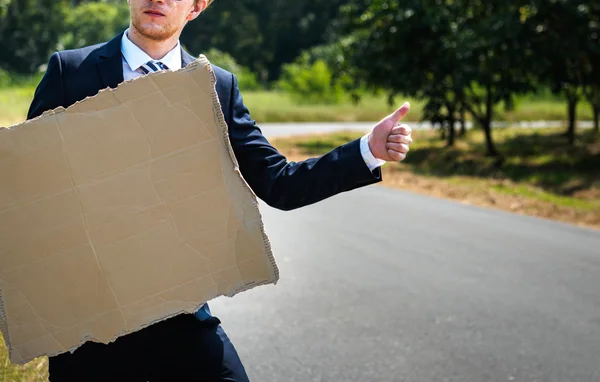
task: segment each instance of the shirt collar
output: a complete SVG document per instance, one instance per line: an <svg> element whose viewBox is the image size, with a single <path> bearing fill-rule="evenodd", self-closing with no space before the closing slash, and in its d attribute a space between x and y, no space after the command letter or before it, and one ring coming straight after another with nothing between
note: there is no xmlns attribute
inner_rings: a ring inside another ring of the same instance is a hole
<svg viewBox="0 0 600 382"><path fill-rule="evenodd" d="M121 41L121 51L125 59L133 71L136 71L139 67L152 59L151 57L131 41L127 36L129 29L127 29L123 34ZM172 70L177 70L181 68L182 63L180 42L178 40L177 46L165 55L165 56L159 60Z"/></svg>

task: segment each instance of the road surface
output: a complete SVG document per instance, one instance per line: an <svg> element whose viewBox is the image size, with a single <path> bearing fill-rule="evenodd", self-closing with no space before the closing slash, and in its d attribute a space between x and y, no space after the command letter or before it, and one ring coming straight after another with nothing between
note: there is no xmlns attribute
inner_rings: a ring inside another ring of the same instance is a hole
<svg viewBox="0 0 600 382"><path fill-rule="evenodd" d="M376 122L361 122L317 123L309 122L307 123L263 123L259 124L263 134L270 137L296 135L301 134L324 133L346 130L353 131L366 132L370 131ZM533 128L561 127L566 126L564 121L523 121L511 123L512 127ZM422 123L411 122L407 122L413 130L430 129L432 124L426 122ZM589 128L593 127L593 121L578 121L577 128ZM507 122L493 122L492 127L507 127ZM466 128L468 129L472 128L472 123L467 121Z"/></svg>
<svg viewBox="0 0 600 382"><path fill-rule="evenodd" d="M480 382L489 381L600 382L600 232L548 221L421 196L372 185L299 210L284 212L260 205L281 275L279 284L259 287L230 298L220 298L210 304L237 348L252 380L261 382L350 381Z"/></svg>

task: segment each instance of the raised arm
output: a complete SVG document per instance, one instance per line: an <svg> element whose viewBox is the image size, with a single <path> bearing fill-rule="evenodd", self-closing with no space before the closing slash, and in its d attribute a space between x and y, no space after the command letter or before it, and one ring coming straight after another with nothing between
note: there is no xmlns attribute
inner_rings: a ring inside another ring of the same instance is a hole
<svg viewBox="0 0 600 382"><path fill-rule="evenodd" d="M334 149L321 157L311 158L301 162L290 162L270 144L252 119L239 91L236 77L232 73L229 118L228 123L231 143L240 167L242 175L258 197L273 207L284 210L290 210L317 202L336 194L382 181L380 168L370 171L361 154L360 147L360 138Z"/></svg>

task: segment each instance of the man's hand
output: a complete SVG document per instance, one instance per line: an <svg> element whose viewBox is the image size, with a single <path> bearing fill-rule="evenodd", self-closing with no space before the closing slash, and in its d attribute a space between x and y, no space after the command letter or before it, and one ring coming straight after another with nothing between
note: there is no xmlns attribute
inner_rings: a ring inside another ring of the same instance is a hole
<svg viewBox="0 0 600 382"><path fill-rule="evenodd" d="M400 161L404 160L409 149L409 146L412 142L410 126L398 122L409 112L410 106L407 101L397 110L380 121L373 129L368 138L369 147L375 158L387 161Z"/></svg>

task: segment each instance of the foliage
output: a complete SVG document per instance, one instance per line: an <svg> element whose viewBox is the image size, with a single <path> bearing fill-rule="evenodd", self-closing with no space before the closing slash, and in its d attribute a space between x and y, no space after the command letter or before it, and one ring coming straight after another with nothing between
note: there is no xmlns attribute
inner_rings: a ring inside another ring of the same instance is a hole
<svg viewBox="0 0 600 382"><path fill-rule="evenodd" d="M204 53L204 54L211 63L235 74L238 80L238 85L241 91L248 90L257 90L261 88L257 76L246 67L242 66L229 54L214 48Z"/></svg>
<svg viewBox="0 0 600 382"><path fill-rule="evenodd" d="M256 73L260 82L272 81L278 78L283 63L291 63L301 52L326 41L330 21L338 15L340 5L346 0L297 0L293 2L286 0L230 0L226 1L216 1L197 19L187 25L181 37L182 44L195 56L214 48L230 54L243 66ZM126 8L126 0L0 0L0 35L2 52L16 52L0 57L0 67L13 72L31 73L47 62L49 56L56 49L78 47L103 41L123 27L123 16L128 16L122 10Z"/></svg>
<svg viewBox="0 0 600 382"><path fill-rule="evenodd" d="M283 64L292 62L304 51L325 42L328 34L329 22L337 17L340 7L346 0L230 0L215 2L194 22L187 25L182 35L182 42L195 54L199 54L209 48L213 47L231 54L242 65L257 73L261 82L272 81L278 78Z"/></svg>
<svg viewBox="0 0 600 382"><path fill-rule="evenodd" d="M60 41L63 48L68 49L78 48L84 46L105 42L111 39L129 25L129 10L126 2L113 4L108 2L85 2L73 8L67 15L65 22L65 32L62 36Z"/></svg>
<svg viewBox="0 0 600 382"><path fill-rule="evenodd" d="M343 20L340 34L353 37L345 52L348 61L357 68L354 72L370 84L386 88L392 96L399 91L426 101L425 116L435 121L452 123L460 110L467 110L486 134L486 153L497 155L490 128L497 105L503 104L507 110L514 106L513 100L515 96L535 91L539 83L554 86L557 81L546 81L543 75L565 82L569 77L569 71L577 73L587 84L593 81L589 64L584 70L583 62L590 63L590 50L597 48L597 32L589 33L593 5L583 5L583 1L555 0L517 0L509 2L502 0L471 1L467 0L442 1L438 0L350 0L343 8ZM562 40L561 44L547 44L548 37L540 37L540 25L547 19L553 19L552 24L557 26L551 38ZM570 32L573 25L582 25L578 32ZM566 23L563 15L570 14ZM544 58L550 64L540 63ZM565 54L555 54L571 50Z"/></svg>
<svg viewBox="0 0 600 382"><path fill-rule="evenodd" d="M37 70L39 66L47 62L50 52L56 48L61 32L62 25L66 14L68 2L67 0L1 0L0 7L0 49L2 53L0 61L0 68L13 72L22 73L32 73Z"/></svg>
<svg viewBox="0 0 600 382"><path fill-rule="evenodd" d="M536 70L538 81L549 85L554 92L562 94L567 101L569 116L568 136L570 142L574 143L575 135L576 106L585 96L594 106L598 100L596 96L600 87L600 73L597 63L600 58L600 45L599 41L600 23L600 5L596 2L569 0L536 0L529 13L529 22L534 49L539 60ZM562 52L558 56L555 52Z"/></svg>
<svg viewBox="0 0 600 382"><path fill-rule="evenodd" d="M520 105L515 100L528 92L533 96L551 89L555 96L566 97L572 103L586 101L592 105L593 117L597 120L600 113L600 65L595 65L600 59L600 2L577 0L517 0L509 2L498 0L298 0L232 0L215 2L196 20L188 24L181 37L182 44L194 55L206 54L211 61L235 73L243 91L274 86L295 94L296 102L331 104L351 100L356 104L361 97L368 100L367 92L387 93L387 104L391 107L400 94L419 101L424 105L422 118L453 126L452 122L465 113L488 133L487 151L493 154L495 150L489 126L492 120L509 119L518 114L509 110ZM106 41L127 26L127 2L119 0L0 0L0 50L11 53L0 55L0 68L12 74L29 75L43 67L52 51ZM562 110L547 115L561 116L568 111L574 126L575 114L587 109L561 106ZM4 86L15 81L0 74L0 84Z"/></svg>
<svg viewBox="0 0 600 382"><path fill-rule="evenodd" d="M373 95L379 96L382 92L381 87L374 85L363 80L363 78L356 73L357 67L352 64L345 53L345 49L352 41L352 37L344 37L325 44L318 45L304 52L301 58L311 63L314 63L319 60L325 62L332 73L332 83L342 88L347 97L348 97L357 105L363 98ZM390 107L395 106L387 102Z"/></svg>
<svg viewBox="0 0 600 382"><path fill-rule="evenodd" d="M300 58L293 63L284 65L282 70L282 74L278 83L278 87L293 96L297 103L313 103L317 102L329 104L335 104L341 102L344 98L344 91L341 81L335 79L331 69L325 60L321 58L311 60L308 54L303 54Z"/></svg>
<svg viewBox="0 0 600 382"><path fill-rule="evenodd" d="M11 0L0 0L0 17L4 16L7 12L9 4L10 4Z"/></svg>

